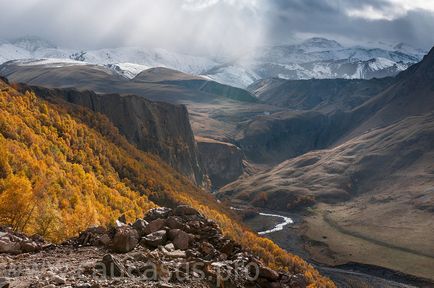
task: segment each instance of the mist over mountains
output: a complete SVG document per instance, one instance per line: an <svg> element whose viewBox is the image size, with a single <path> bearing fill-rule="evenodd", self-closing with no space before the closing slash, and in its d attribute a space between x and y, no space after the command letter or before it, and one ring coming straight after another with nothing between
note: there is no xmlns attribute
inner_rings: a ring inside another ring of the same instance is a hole
<svg viewBox="0 0 434 288"><path fill-rule="evenodd" d="M304 79L331 79L335 78L356 79L368 79L382 77L393 76L406 69L411 65L421 60L426 51L401 43L395 45L382 43L369 43L366 47L360 46L345 46L336 41L318 37L308 39L297 44L260 47L236 59L218 56L212 57L189 55L163 49L157 49L133 47L125 47L90 50L70 49L60 48L49 41L36 37L24 37L13 40L0 42L0 64L10 60L25 59L24 65L48 64L55 65L74 65L91 64L104 65L120 75L131 79L142 71L154 67L166 67L202 77L232 86L244 88L261 79L276 78L299 80Z"/></svg>

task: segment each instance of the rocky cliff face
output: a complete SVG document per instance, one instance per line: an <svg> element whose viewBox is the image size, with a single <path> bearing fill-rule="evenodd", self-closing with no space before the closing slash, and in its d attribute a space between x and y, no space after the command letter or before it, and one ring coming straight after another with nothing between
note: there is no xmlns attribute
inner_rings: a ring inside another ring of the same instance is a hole
<svg viewBox="0 0 434 288"><path fill-rule="evenodd" d="M240 176L244 173L243 162L244 157L240 148L232 144L218 141L212 139L200 137L196 137L196 139L200 155L207 173L210 178L212 184L212 188L216 189L236 180Z"/></svg>
<svg viewBox="0 0 434 288"><path fill-rule="evenodd" d="M144 151L156 154L177 170L188 177L197 184L201 186L207 186L206 176L199 157L198 151L190 124L187 110L184 106L146 100L145 98L133 95L122 96L118 94L99 94L89 91L78 91L74 89L50 89L34 86L28 86L20 83L20 90L33 90L38 96L54 101L61 99L71 103L86 107L94 111L106 115L109 119L129 141Z"/></svg>

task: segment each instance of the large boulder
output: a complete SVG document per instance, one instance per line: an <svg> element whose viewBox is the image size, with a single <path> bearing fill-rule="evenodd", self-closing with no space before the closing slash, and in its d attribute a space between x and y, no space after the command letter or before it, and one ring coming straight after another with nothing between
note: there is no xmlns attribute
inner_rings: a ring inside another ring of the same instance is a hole
<svg viewBox="0 0 434 288"><path fill-rule="evenodd" d="M135 248L139 241L139 235L137 231L131 227L129 226L127 226L117 227L111 242L111 247L114 252L122 253L126 253L134 249Z"/></svg>
<svg viewBox="0 0 434 288"><path fill-rule="evenodd" d="M170 229L167 234L169 240L173 241L176 237L182 230L178 229Z"/></svg>
<svg viewBox="0 0 434 288"><path fill-rule="evenodd" d="M147 235L153 233L157 231L162 230L162 229L166 224L165 219L156 219L152 221L145 227L144 231L144 235Z"/></svg>
<svg viewBox="0 0 434 288"><path fill-rule="evenodd" d="M50 246L50 244L44 241L42 237L35 235L31 237L27 237L26 235L14 231L8 227L0 227L0 253L16 254L37 252L41 250Z"/></svg>
<svg viewBox="0 0 434 288"><path fill-rule="evenodd" d="M179 231L172 241L176 249L185 250L186 250L190 247L189 246L191 240L191 236L189 234L182 230L179 230Z"/></svg>
<svg viewBox="0 0 434 288"><path fill-rule="evenodd" d="M146 236L141 239L141 244L152 248L157 248L157 247L165 244L166 242L167 236L167 232L164 230L160 230L155 232L154 232Z"/></svg>

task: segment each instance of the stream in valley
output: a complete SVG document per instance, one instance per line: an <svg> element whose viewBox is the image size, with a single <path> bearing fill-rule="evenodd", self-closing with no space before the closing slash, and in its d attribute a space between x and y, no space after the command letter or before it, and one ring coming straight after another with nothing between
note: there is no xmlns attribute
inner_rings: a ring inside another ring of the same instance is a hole
<svg viewBox="0 0 434 288"><path fill-rule="evenodd" d="M301 215L284 215L276 214L271 211L265 212L260 212L254 217L244 222L260 235L272 239L276 244L292 253L300 256L309 261L309 256L303 248L303 241L296 232L302 220ZM369 269L369 265L360 265L353 263L354 267L346 269L345 268L331 267L324 266L319 263L311 263L322 273L332 279L336 283L338 287L351 288L373 287L378 288L403 288L432 287L419 284L418 281L405 281L406 279L399 279L404 281L400 281L393 276L393 272L377 266L378 271L383 271L385 277L380 277L375 274L383 274L381 273L370 273ZM232 210L243 212L246 209L231 207Z"/></svg>

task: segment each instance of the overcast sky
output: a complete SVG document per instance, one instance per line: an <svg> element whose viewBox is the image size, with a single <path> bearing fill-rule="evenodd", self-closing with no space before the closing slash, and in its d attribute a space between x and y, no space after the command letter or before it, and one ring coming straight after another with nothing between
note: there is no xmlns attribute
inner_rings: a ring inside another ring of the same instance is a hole
<svg viewBox="0 0 434 288"><path fill-rule="evenodd" d="M421 48L428 49L434 45L434 0L15 0L0 0L0 38L10 38L33 35L48 39L60 46L74 48L90 48L128 46L158 47L187 52L209 54L223 53L232 54L244 53L258 45L286 44L309 36L323 36L347 43L363 44L372 41L379 41L395 43L406 42Z"/></svg>

